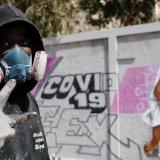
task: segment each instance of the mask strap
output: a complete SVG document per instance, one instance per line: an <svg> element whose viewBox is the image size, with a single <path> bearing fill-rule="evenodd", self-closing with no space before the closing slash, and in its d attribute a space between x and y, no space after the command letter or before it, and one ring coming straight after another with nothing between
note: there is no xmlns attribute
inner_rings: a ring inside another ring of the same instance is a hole
<svg viewBox="0 0 160 160"><path fill-rule="evenodd" d="M30 56L30 62L29 62L32 67L32 53Z"/></svg>
<svg viewBox="0 0 160 160"><path fill-rule="evenodd" d="M7 72L9 72L8 68L9 69L10 68L6 62L2 59L1 58L0 63L3 64L1 65L7 69L6 73ZM4 78L4 74L1 67L0 68L0 84L1 82Z"/></svg>
<svg viewBox="0 0 160 160"><path fill-rule="evenodd" d="M2 59L1 58L0 62L5 68L9 68L8 64Z"/></svg>

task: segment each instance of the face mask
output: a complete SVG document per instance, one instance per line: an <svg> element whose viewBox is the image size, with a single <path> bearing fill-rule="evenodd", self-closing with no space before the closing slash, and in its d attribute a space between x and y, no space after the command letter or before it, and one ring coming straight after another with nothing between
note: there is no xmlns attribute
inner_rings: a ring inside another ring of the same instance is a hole
<svg viewBox="0 0 160 160"><path fill-rule="evenodd" d="M31 77L37 80L39 80L43 78L43 74L44 74L47 61L47 56L44 51L36 52L33 64L32 66L32 56L24 52L20 47L16 45L14 48L9 51L1 58L0 63L1 68L0 69L0 80L1 82L3 78L5 82L6 82L11 79L15 79L17 82L22 83L23 83L31 78Z"/></svg>

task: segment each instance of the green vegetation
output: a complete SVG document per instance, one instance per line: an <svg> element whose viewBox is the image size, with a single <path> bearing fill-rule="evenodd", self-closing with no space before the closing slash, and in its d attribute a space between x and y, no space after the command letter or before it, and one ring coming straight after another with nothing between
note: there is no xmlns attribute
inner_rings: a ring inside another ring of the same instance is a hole
<svg viewBox="0 0 160 160"><path fill-rule="evenodd" d="M22 10L31 21L36 24L42 34L43 37L62 34L68 34L80 32L98 30L103 28L107 28L125 26L160 21L155 12L157 10L156 6L159 2L155 0L0 0L0 4L6 3L11 4Z"/></svg>
<svg viewBox="0 0 160 160"><path fill-rule="evenodd" d="M142 23L147 23L152 17L155 4L154 0L86 0L80 0L80 4L83 10L84 9L87 13L87 19L92 25L96 25L101 27L105 27L106 25L107 24L115 18L117 20L119 20L121 25L124 26Z"/></svg>

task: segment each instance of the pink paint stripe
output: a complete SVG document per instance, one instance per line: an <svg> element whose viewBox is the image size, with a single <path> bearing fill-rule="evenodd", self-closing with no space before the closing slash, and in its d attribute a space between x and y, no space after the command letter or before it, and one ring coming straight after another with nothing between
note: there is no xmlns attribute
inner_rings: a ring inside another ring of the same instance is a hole
<svg viewBox="0 0 160 160"><path fill-rule="evenodd" d="M36 86L35 86L31 92L31 93L34 97L35 95L41 87L45 79L48 75L50 72L54 70L56 66L59 62L61 59L61 57L49 56L47 59L47 64L45 72L44 77L41 81L38 82Z"/></svg>
<svg viewBox="0 0 160 160"><path fill-rule="evenodd" d="M158 70L158 66L157 65L154 65L150 66L140 67L132 68L128 68L125 72L119 87L119 105L118 104L117 106L118 102L116 94L111 107L111 112L117 113L118 110L120 114L121 113L141 113L145 111L149 106L148 105L148 97L153 85ZM117 95L118 93L118 92L116 93Z"/></svg>

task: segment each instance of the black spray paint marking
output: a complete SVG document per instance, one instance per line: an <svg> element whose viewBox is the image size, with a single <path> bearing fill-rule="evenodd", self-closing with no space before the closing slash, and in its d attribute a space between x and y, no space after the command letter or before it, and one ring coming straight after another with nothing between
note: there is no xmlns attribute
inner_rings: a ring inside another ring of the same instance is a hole
<svg viewBox="0 0 160 160"><path fill-rule="evenodd" d="M61 99L65 99L71 91L72 87L76 90L76 94L71 97L70 96L69 103L74 105L76 110L77 109L91 109L93 114L94 113L100 113L105 109L107 102L107 98L106 93L112 85L112 80L108 75L110 74L100 73L89 73L85 74L70 75L62 76L51 76L48 80L44 86L41 96L44 99L53 99L56 95L56 98Z"/></svg>

